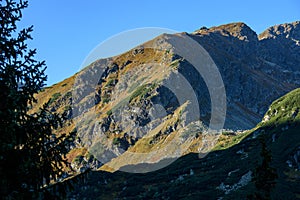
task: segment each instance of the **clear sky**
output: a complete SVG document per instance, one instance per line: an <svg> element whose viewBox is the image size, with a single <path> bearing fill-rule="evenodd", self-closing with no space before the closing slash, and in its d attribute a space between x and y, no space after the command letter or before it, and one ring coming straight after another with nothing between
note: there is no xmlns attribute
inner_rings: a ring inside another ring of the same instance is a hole
<svg viewBox="0 0 300 200"><path fill-rule="evenodd" d="M277 24L300 20L300 1L297 0L273 1L254 0L250 1L234 1L192 0L188 1L170 0L154 0L150 1L136 0L121 1L113 0L104 1L100 0L29 0L29 7L23 13L23 18L18 27L25 27L30 25L34 25L33 40L29 44L30 47L37 48L38 52L37 59L42 60L46 60L48 80L49 85L60 81L76 73L80 68L86 57L98 44L115 35L128 30L146 27L158 27L175 30L181 32L191 32L203 26L210 27L232 22L244 22L250 26L253 30L259 33L268 27Z"/></svg>

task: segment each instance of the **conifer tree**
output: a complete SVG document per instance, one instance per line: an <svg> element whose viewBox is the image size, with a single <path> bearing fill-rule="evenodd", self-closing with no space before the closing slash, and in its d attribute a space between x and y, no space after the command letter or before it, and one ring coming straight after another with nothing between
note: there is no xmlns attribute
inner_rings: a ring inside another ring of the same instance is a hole
<svg viewBox="0 0 300 200"><path fill-rule="evenodd" d="M45 186L49 185L51 181L55 181L63 175L63 170L68 164L64 158L69 146L72 142L74 135L70 134L55 135L53 131L61 125L62 117L47 110L48 104L46 104L35 113L31 113L30 108L36 101L34 95L44 88L47 77L45 73L46 66L44 61L40 62L34 59L37 50L28 49L26 42L32 39L31 34L33 27L31 26L22 30L18 30L17 23L22 17L22 10L28 6L28 1L1 0L0 3L0 166L1 196L8 199L15 198L38 198L37 194L45 190Z"/></svg>
<svg viewBox="0 0 300 200"><path fill-rule="evenodd" d="M256 191L255 193L251 195L251 199L254 199L267 200L271 199L271 192L274 187L275 187L276 181L277 176L276 169L271 166L272 156L271 151L267 148L265 136L261 136L259 139L261 146L261 152L260 154L262 159L261 164L258 165L255 170L254 175L253 181L255 185Z"/></svg>

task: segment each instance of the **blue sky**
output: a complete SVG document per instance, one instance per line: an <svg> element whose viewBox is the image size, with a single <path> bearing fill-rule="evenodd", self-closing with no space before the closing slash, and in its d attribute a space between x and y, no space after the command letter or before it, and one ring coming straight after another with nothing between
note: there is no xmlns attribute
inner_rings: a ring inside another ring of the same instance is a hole
<svg viewBox="0 0 300 200"><path fill-rule="evenodd" d="M277 24L300 20L300 1L296 0L276 1L260 1L256 0L250 1L209 1L193 0L189 1L169 0L154 0L150 1L134 0L123 1L111 0L107 1L95 0L74 1L68 0L31 0L27 9L23 13L23 19L19 24L19 28L34 25L33 41L29 42L29 46L38 50L37 59L42 60L46 60L47 67L48 83L50 85L60 81L72 75L78 71L85 59L94 48L102 42L119 33L133 29L147 27L158 27L175 30L181 32L191 32L203 26L215 26L227 23L241 21L246 23L255 31L259 33L268 27ZM153 36L158 33L153 33Z"/></svg>

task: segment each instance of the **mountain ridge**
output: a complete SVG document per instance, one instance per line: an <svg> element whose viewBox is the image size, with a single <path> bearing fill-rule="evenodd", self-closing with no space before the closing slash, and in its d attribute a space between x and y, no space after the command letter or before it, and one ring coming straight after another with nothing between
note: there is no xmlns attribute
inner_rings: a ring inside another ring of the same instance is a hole
<svg viewBox="0 0 300 200"><path fill-rule="evenodd" d="M268 39L274 39L277 37L284 37L299 40L299 31L300 21L295 21L293 22L279 24L272 26L271 26L260 33L257 33L246 24L247 23L241 22L234 22L222 25L210 27L210 28L205 27L201 27L201 28L192 32L192 34L199 35L206 35L210 33L213 33L218 32L225 36L227 36L231 35L231 36L239 38L240 40L253 41Z"/></svg>

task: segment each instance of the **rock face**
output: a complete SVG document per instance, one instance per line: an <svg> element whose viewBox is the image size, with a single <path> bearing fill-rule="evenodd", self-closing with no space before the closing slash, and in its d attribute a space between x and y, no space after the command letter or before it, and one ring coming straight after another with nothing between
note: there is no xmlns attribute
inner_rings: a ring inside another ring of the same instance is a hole
<svg viewBox="0 0 300 200"><path fill-rule="evenodd" d="M284 38L292 40L298 45L299 45L299 42L296 42L300 40L300 36L299 32L300 28L300 21L295 21L297 22L282 24L273 26L269 28L259 35L259 39L261 40L266 39L273 39Z"/></svg>
<svg viewBox="0 0 300 200"><path fill-rule="evenodd" d="M226 93L227 109L224 129L241 130L252 128L260 121L272 101L295 88L300 86L300 54L299 37L300 33L299 22L277 25L268 29L259 36L244 23L235 23L209 28L202 28L190 34L184 33L172 35L164 34L121 55L111 58L98 60L72 77L41 92L37 98L43 103L47 97L59 93L50 105L52 109L67 115L66 128L60 131L70 131L76 129L80 139L76 145L88 149L100 162L105 163L114 159L113 167L117 169L126 164L149 163L157 162L165 158L178 157L189 152L199 151L203 144L212 115L211 107L213 103L210 95L212 91L208 89L206 77L196 71L195 66L189 59L196 50L184 44L178 46L174 38L189 38L203 48L216 65L224 84ZM178 81L181 75L190 86L191 92L185 90L181 95L187 99L181 101L175 89L184 87L182 81ZM180 47L185 48L189 54L181 55L176 52ZM172 80L173 90L165 86ZM188 98L190 93L195 94L195 99ZM194 110L195 101L200 110ZM176 148L168 148L174 142ZM210 80L212 84L218 81Z"/></svg>
<svg viewBox="0 0 300 200"><path fill-rule="evenodd" d="M270 28L258 36L246 25L242 23L235 23L207 29L201 29L193 33L191 37L199 42L209 53L218 66L223 78L225 84L228 101L228 111L226 128L241 129L250 128L260 121L268 106L273 100L293 89L299 86L300 68L299 64L300 54L299 38L300 30L299 22L294 23L279 25Z"/></svg>
<svg viewBox="0 0 300 200"><path fill-rule="evenodd" d="M240 22L236 23L234 23L223 25L216 27L206 28L202 28L193 32L194 35L208 35L212 33L214 33L218 34L222 36L229 37L233 37L243 41L253 41L258 40L257 35L251 28L244 23Z"/></svg>
<svg viewBox="0 0 300 200"><path fill-rule="evenodd" d="M267 57L269 61L278 65L285 67L284 72L285 74L289 71L294 71L299 77L299 65L296 64L300 61L299 54L300 56L300 23L298 20L297 22L286 24L277 25L269 28L258 36L263 46L267 49L261 50L261 54L265 57Z"/></svg>

